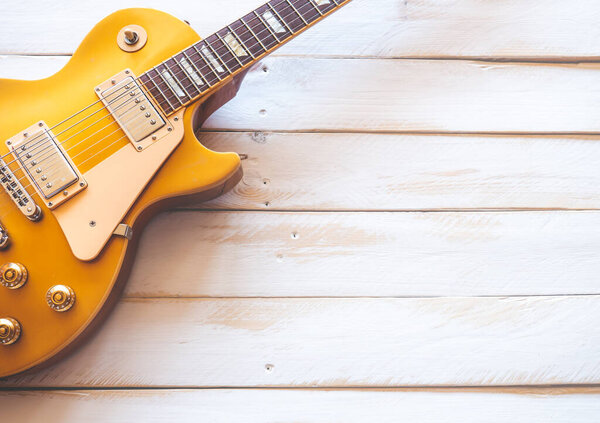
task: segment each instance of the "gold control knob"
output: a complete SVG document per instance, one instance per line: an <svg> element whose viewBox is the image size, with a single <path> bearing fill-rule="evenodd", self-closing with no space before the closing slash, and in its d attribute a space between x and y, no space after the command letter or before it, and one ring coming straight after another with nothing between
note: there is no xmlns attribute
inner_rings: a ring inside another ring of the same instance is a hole
<svg viewBox="0 0 600 423"><path fill-rule="evenodd" d="M67 311L72 307L75 302L75 294L72 288L68 286L64 285L56 285L47 290L46 297L47 303L49 307L56 311L61 312Z"/></svg>
<svg viewBox="0 0 600 423"><path fill-rule="evenodd" d="M21 326L19 322L15 319L8 317L4 318L0 318L0 345L9 345L15 343L19 338L21 334Z"/></svg>
<svg viewBox="0 0 600 423"><path fill-rule="evenodd" d="M6 263L0 267L0 283L4 286L10 289L17 289L23 286L26 282L28 277L28 273L26 269L22 264L18 263Z"/></svg>

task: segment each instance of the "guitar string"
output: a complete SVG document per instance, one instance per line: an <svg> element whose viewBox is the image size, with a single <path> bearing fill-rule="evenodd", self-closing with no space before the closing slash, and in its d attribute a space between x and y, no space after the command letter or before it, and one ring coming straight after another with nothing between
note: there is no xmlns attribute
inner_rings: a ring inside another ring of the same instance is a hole
<svg viewBox="0 0 600 423"><path fill-rule="evenodd" d="M90 118L97 113L107 109L106 105L100 109L77 122L59 133L55 135L53 133L55 139L63 133L76 126L80 123ZM251 34L249 30L244 30L243 35L261 35L266 32L270 32L267 27L265 23L257 17L252 16L251 20L252 19L257 19L259 22L259 24L264 26L265 28L262 30L258 31L258 33ZM150 75L147 75L148 77L157 88L157 89L165 99L167 101L168 101L168 97L162 92L158 86L155 81L156 81L155 78ZM185 78L191 81L190 79L183 70L179 70L174 72L169 67L165 65L165 69L170 70L174 75L184 74L183 75L187 77ZM227 59L227 61L224 61L220 55L219 58L221 61L226 66L231 63L235 64L237 60L234 56L232 59ZM202 66L202 69L208 68L209 72L209 73L213 73L216 77L217 73L204 61L202 61L206 63ZM21 147L25 146L35 141L36 139L37 138L42 137L46 134L42 133L26 143L21 145ZM222 43L224 45L221 47L217 47L215 51L215 52L219 52L224 49L225 54L227 54L229 49ZM257 42L256 42L249 47L242 42L242 46L243 44L245 48L249 50L254 47L258 46L259 42L257 38ZM275 42L274 46L269 45L267 49L270 49L276 46L280 43L278 38L274 37L272 37ZM109 105L113 102L117 101L118 99L127 93L126 90L125 92L121 94L116 98L107 104ZM297 16L296 19L300 19L300 15L294 12L286 15L285 14L285 18L286 18L294 14ZM162 108L163 106L164 100L157 99L157 98L153 96ZM283 0L278 4L276 4L271 7L276 7L284 3L289 3L285 0ZM63 144L65 143L71 138L76 135L78 135L78 133L77 133L65 140L58 144ZM51 130L57 127L62 124L62 123L60 123L48 129ZM305 5L310 7L310 10L314 10L313 6L312 8L310 3L309 3ZM174 92L174 98L175 98L181 103L182 103L178 98ZM284 32L289 32L291 37L294 33L292 32L287 30ZM167 62L172 59L178 55L176 55L171 58L168 59L164 62ZM1 157L0 158L3 158L12 153L10 152L5 155ZM103 99L100 99L93 104L96 104ZM194 90L199 91L199 95L203 93L197 89ZM135 81L139 80L141 78L135 78L134 82ZM184 84L179 81L179 85L183 85ZM196 53L201 57L200 52ZM111 115L107 115L102 118L105 118ZM86 109L92 106L93 105L89 105ZM162 63L157 66L158 67L162 65ZM208 44L212 47L207 41L206 43ZM190 85L191 88L194 85ZM218 80L214 82L219 82ZM67 121L63 121L63 123L66 122ZM302 7L300 7L301 11ZM191 100L193 97L189 99ZM242 26L239 27L242 28ZM157 76L160 77L160 75Z"/></svg>
<svg viewBox="0 0 600 423"><path fill-rule="evenodd" d="M229 49L227 47L220 39L222 46L220 47L214 47L210 44L209 44L217 54L221 60L222 63L226 66L231 63L235 64L238 59L235 58L231 52L232 57L231 59L223 60L223 59L220 54L224 54L220 50L224 50L225 54L228 54ZM183 69L174 72L172 69L165 65L166 69L171 71L175 76L182 74L186 76L186 77L190 82L190 83L187 88L194 88L194 90L199 92L201 95L201 91L194 87L193 82L184 72ZM76 126L81 122L89 118L93 115L101 111L106 109L106 107L105 107L98 110L87 117L76 123L72 125L68 128L55 135L53 133L54 137L52 138L58 138L59 135ZM82 130L77 133L74 134L68 138L57 144L66 144L66 142L75 136L84 131L95 124L99 121L104 119L111 115L105 115L100 119ZM272 31L268 30L268 29L264 21L264 20L259 19L257 14L256 18L253 15L251 19L256 19L260 22L258 23L264 27L264 29L257 32L259 33L255 35L261 35L266 32L271 32L272 34ZM161 95L167 99L167 96L159 89L157 84L155 82L155 78L148 74L148 78L152 80L152 82L156 85L157 89L161 92ZM268 50L274 47L278 44L280 43L280 39L274 36L272 36L273 40L275 44L271 46L271 45L268 46ZM208 68L208 70L212 73L216 75L216 74L205 62L205 65L201 67L204 71L204 68ZM297 15L295 19L300 19L300 15L294 12L286 15L285 14L285 18L287 18L293 14ZM249 47L242 42L243 45L248 49L250 49L256 46L258 46L258 42L253 44ZM283 4L284 3L289 3L284 0L281 1L281 2L272 6L273 10L279 5ZM124 93L120 94L117 98L110 102L108 103L110 104L113 102L117 101L120 97L126 94L126 90ZM291 31L290 27L289 30L284 30L284 36L286 35L285 32L289 33L290 36L294 34L295 33ZM185 86L181 81L178 81L179 83L186 92L188 91ZM165 103L159 99L158 100L155 96L155 100L163 107L164 106L160 103ZM93 134L77 143L83 142L88 139L92 136L95 134ZM310 7L312 5L310 4L306 4L306 6L309 6L310 10L314 10L314 7ZM246 31L242 34L245 35L250 35L250 31ZM47 134L43 133L38 136L39 137L43 137ZM189 91L187 97L190 97L190 100L194 98L190 96L189 95ZM46 136L42 142L39 143L42 143L47 140ZM22 145L21 146L21 147L30 143L31 142L28 142ZM48 144L47 148L51 148L53 146ZM164 61L167 62L172 59L171 58ZM57 150L52 150L57 154L58 154ZM285 19L280 16L281 20L287 20ZM175 98L177 98L180 103L183 103L178 99L176 95ZM100 131L105 128L101 128L98 132L100 132ZM77 144L71 147L70 148L74 148ZM267 12L271 10L267 8ZM133 102L134 99L129 100ZM14 162L14 159L13 162L7 163L9 164ZM143 96L143 92L142 94L139 96ZM285 21L286 25L287 27L287 24ZM140 78L136 78L136 80L138 79ZM302 8L301 6L300 11ZM55 127L58 126L57 124ZM336 4L333 5L336 6Z"/></svg>
<svg viewBox="0 0 600 423"><path fill-rule="evenodd" d="M41 145L45 145L42 149L35 152L38 156L48 149L53 147L55 143L47 143L50 137L48 134L42 134L46 136L32 148L24 150L23 151L31 152L37 149ZM75 144L65 149L65 152L68 152L83 142L96 135L109 126L114 124L118 124L118 120L112 120L106 125L99 129L95 132L80 140ZM137 108L138 103L134 100L145 97L143 93L142 93L129 101L125 102L113 109L113 111L117 111L133 102L134 102L133 106L121 113L120 117L126 114L135 108ZM69 140L87 130L108 117L114 117L110 114L108 114L103 117L95 121L75 134L60 143L56 143L58 145L65 145ZM36 161L37 166L50 156L46 156ZM10 164L17 160L22 161L21 156L17 154L18 158L7 164ZM124 121L125 124L131 121ZM52 149L55 153L56 150Z"/></svg>
<svg viewBox="0 0 600 423"><path fill-rule="evenodd" d="M46 147L41 150L37 153L39 154L45 150L50 149L52 151L48 156L44 157L40 160L36 161L36 164L41 164L45 158L49 158L54 155L59 154L59 152L54 149L52 144L47 143ZM90 125L83 129L77 133L62 141L61 144L66 144L70 139L93 126L100 121L111 115L106 115L99 119ZM85 138L81 140L76 144L72 146L64 151L69 151L76 146L90 138L115 122L110 122L109 124L99 129L96 133L92 134ZM187 90L183 82L179 81L179 83L184 90L188 93L187 97L194 98L189 95L188 89L192 89L193 87L195 91L201 92L196 88L195 89L193 83L189 77L185 77L191 82L188 85ZM222 42L223 46L214 48L218 56L222 59L221 54L224 54L220 51L223 50L227 53L228 49ZM223 60L222 61L226 67L227 64L235 63L238 60L232 55L231 59ZM183 73L183 69L175 72L167 66L164 66L169 70L176 76L181 73ZM275 47L279 42L279 38L272 37L275 44L271 46L269 44L269 48ZM266 28L258 33L261 34L269 29ZM40 144L48 140L48 137L45 137ZM67 130L72 128L78 124L75 124L70 126ZM258 44L256 43L247 48L252 48ZM284 31L288 32L290 36L294 34L290 31ZM136 97L136 98L143 97L143 93ZM128 103L126 102L118 106L121 107ZM130 99L128 102L134 101L134 99ZM87 150L92 146L88 146L85 150ZM94 146L99 142L97 142L91 145ZM154 81L154 77L153 79L150 75L149 77ZM100 141L107 139L105 138L101 139ZM93 113L101 111L101 109ZM60 133L67 132L65 130ZM32 149L36 150L36 146ZM246 32L248 35L249 33L247 30ZM58 137L58 133L57 135L54 137ZM203 68L208 66L205 65ZM123 95L122 93L119 97ZM76 157L75 155L72 159ZM82 153L80 152L78 155Z"/></svg>
<svg viewBox="0 0 600 423"><path fill-rule="evenodd" d="M84 160L79 164L80 166L84 163L99 155L101 152L115 144L128 138L126 134L117 139L107 146L103 147L101 150L97 151L92 155ZM108 138L112 135L118 132L122 131L121 127L117 127L114 131L106 135L106 136L86 148L88 149L94 146ZM26 189L30 187L34 186L35 182L29 182L29 185L23 185L23 189ZM169 134L167 133L159 138L153 142L156 142ZM31 196L40 195L36 189ZM83 153L83 151L70 158L73 159ZM142 122L134 127L133 129L137 128L144 123ZM55 173L49 174L45 173L47 177L49 175L51 176ZM22 168L18 170L20 170L25 174ZM51 167L47 169L53 169Z"/></svg>
<svg viewBox="0 0 600 423"><path fill-rule="evenodd" d="M278 15L281 19L286 21L284 23L287 29L284 28L282 35L284 38L281 39L275 35L276 34L267 27L267 22L257 16L252 16L250 20L256 19L260 25L261 25L265 28L251 34L250 30L246 30L240 35L252 35L257 41L249 46L240 39L241 45L249 51L254 47L258 46L260 42L258 38L253 35L261 35L265 33L271 33L271 37L275 43L272 45L268 45L266 49L271 49L275 47L283 41L285 41L289 36L293 36L295 34L288 25L292 25L293 20L288 24L286 17L287 18L295 14L297 20L301 20L300 15L294 11L283 16ZM222 63L227 67L227 65L233 63L233 64L237 63L238 58L235 57L227 47L223 41L224 40L220 40L223 45L220 47L215 47L206 40L204 40L215 52ZM160 67L162 65L169 71L174 75L183 74L191 83L187 88L192 88L194 87L193 83L187 74L182 70L174 71L165 64L163 64L174 58L178 54L168 59L163 63L162 63L156 67ZM80 141L76 144L64 150L66 151L64 152L72 150L76 146L88 139L97 134L107 127L111 125L118 123L113 121L94 133ZM65 144L69 140L75 136L109 116L112 116L109 114L101 118L82 130L63 141L55 144ZM72 159L78 156L92 147L96 145L100 142L106 139L111 135L120 130L122 130L120 126L117 129L100 140L89 146L84 150L73 157ZM87 120L93 115L108 108L105 106L78 122L72 125L68 128L62 131L61 134L72 128L76 126L83 121ZM125 135L112 143L108 146L95 153L84 161L80 165L87 161L91 159L98 154L99 154L107 148L119 141L128 137ZM155 78L150 75L146 75L156 86L161 95L167 99L167 98L162 91L155 82ZM54 149L52 149L53 153L47 156L37 163L39 164L43 161L51 156L60 153ZM224 60L221 54L227 54L231 54L232 58ZM216 74L210 67L206 62L202 69L208 68L211 73ZM270 6L274 8L282 4L287 3L286 0L283 0L279 3ZM305 5L311 10L315 10L315 8L311 2ZM120 95L114 100L108 103L109 104L116 101L120 97L126 94L128 92L126 91ZM187 90L184 85L181 81L177 81L179 86L181 86L187 93ZM136 99L130 99L126 102L117 107L121 107ZM86 110L90 107L102 100L102 99L98 101L82 110ZM270 12L270 8L268 6L264 13ZM32 186L31 182L29 185L23 187L24 189L28 188ZM174 93L174 97L183 105L183 104ZM20 165L18 170L26 172ZM235 70L232 72L228 70L231 75L240 69ZM140 95L135 98L143 97L143 91ZM153 96L157 102L161 103L160 100ZM62 123L59 123L52 128L58 127ZM196 88L194 88L195 91L199 91L199 95L202 93ZM136 82L141 78L139 77L134 79ZM244 17L239 20L243 23L246 23L243 21ZM7 165L12 163L16 161L16 159L11 162L7 163ZM333 9L330 10L323 13L330 13ZM302 5L298 10L299 11L303 9ZM334 7L340 5L333 3ZM187 97L190 97L190 100L194 98L189 96L189 92ZM50 145L46 148L52 148L52 145ZM81 111L73 115L75 116L79 113L81 113ZM8 154L1 157L4 157L11 153L10 151ZM132 109L128 109L124 114ZM44 132L40 136L46 135ZM249 27L251 27L252 23L251 21ZM48 138L45 138L44 141L48 140ZM262 41L266 43L266 39ZM21 178L18 178L20 183ZM318 15L315 20L318 19ZM58 135L54 136L58 138ZM48 168L52 170L52 167ZM224 53L221 52L223 49ZM246 66L245 64L241 67ZM252 39L250 41L254 42ZM258 54L263 54L262 52ZM214 82L219 82L218 80ZM242 28L242 26L239 27ZM158 70L155 71L158 72Z"/></svg>
<svg viewBox="0 0 600 423"><path fill-rule="evenodd" d="M261 25L265 28L264 29L253 34L251 35L257 35L262 34L265 32L271 32L272 36L272 38L275 43L272 47L270 44L267 48L270 49L276 46L281 42L279 38L275 36L275 33L274 33L268 29L266 22L264 19L260 19L256 13L255 12L256 18L253 15L251 18L252 20L257 19L260 25ZM225 44L221 41L222 47L218 47L215 49L207 40L206 42L215 52L223 64L227 67L227 64L233 62L235 65L235 61L237 61L236 57L234 57L232 52L232 57L231 59L223 60L223 58L219 55L223 53L218 53L219 51L224 49L226 54L228 50L229 50ZM96 134L100 132L108 126L109 126L115 123L116 122L110 122L110 123L99 130L95 133L78 142L78 143L66 150L64 151L69 151L77 145L86 140L90 138ZM108 138L108 137L116 132L117 132L122 128L117 128L117 129L100 140L96 142L90 146L87 147L84 151L86 151L90 148L96 145L100 142ZM60 153L51 147L53 147L51 143L50 145L49 145L45 148L52 148L52 149L52 153L47 156L46 158L49 158L54 155L58 154ZM257 46L259 42L259 38L253 37L256 38L257 42L253 44L249 47L242 42L242 46L243 44L247 49L251 49L253 47ZM283 31L283 36L284 36L288 35L284 33L289 33L289 37L295 34L291 30L291 28L287 28L289 29ZM175 76L179 73L183 73L183 69L179 71L175 72L170 68L166 65L164 65L166 69L171 71ZM300 15L294 12L295 13L290 13L286 15L285 14L285 18L283 18L279 16L282 20L290 16L293 14L297 15L296 19L300 19ZM158 87L158 85L154 82L154 78L150 75L148 75L148 76L157 87L158 89L165 98L166 99L167 98ZM106 147L101 150L88 158L84 162L89 160L93 158L93 157L106 149L108 147ZM184 85L181 81L177 81L182 88L187 92L187 90ZM87 127L84 130L92 126L100 120L101 120L110 115L107 115ZM273 9L279 5L283 4L286 1L284 0L278 4L272 5ZM110 144L112 145L122 139L126 138L126 136L125 136ZM245 30L244 35L246 35L250 34L250 31L246 31ZM24 189L28 188L32 185L31 183L25 187L24 188ZM25 170L24 172L20 165L19 167L20 169L25 175ZM192 82L190 78L186 75L186 79L190 80L190 82ZM73 158L83 153L84 152L82 151L75 156ZM39 164L46 159L44 158L42 160L37 163ZM77 125L76 123L69 128L67 130L73 127ZM242 20L245 18L241 18L241 23L246 23ZM188 88L192 88L193 86L191 83ZM67 140L64 141L59 144L64 144ZM70 137L69 138L69 139L78 134L78 133ZM167 62L172 59L168 59L164 62ZM311 7L311 4L307 4L307 6ZM313 6L309 9L314 10ZM267 6L267 10L265 12L270 10ZM51 169L55 166L52 166L48 169ZM194 98L189 96L189 92L187 97ZM129 102L133 101L133 99L132 99L127 102ZM283 22L288 26L287 22ZM204 67L208 67L206 63ZM47 136L44 140L48 140ZM177 100L181 103L182 103L179 99ZM163 64L156 66L159 67ZM79 132L79 133L83 132L83 130ZM212 72L216 74L213 70ZM51 174L52 176L55 172ZM252 22L249 23L252 25ZM138 79L140 78L136 78L136 80ZM200 91L198 90L196 89L196 91ZM123 103L122 105L127 103ZM80 163L80 165L82 164L84 163ZM143 94L142 92L141 97ZM334 6L336 6L335 3ZM19 182L21 182L20 179Z"/></svg>
<svg viewBox="0 0 600 423"><path fill-rule="evenodd" d="M261 35L266 32L272 32L268 28L264 21L253 15L251 19L257 19L260 25L263 25L265 28L257 33L251 34L249 30L244 30L244 35ZM54 136L56 138L66 131L70 129L89 118L95 114L108 108L106 106L87 116ZM165 99L165 100L156 99L162 108L165 101L169 102L168 97L160 89L156 83L156 79L150 75L147 75L148 77L157 88L158 90ZM228 59L227 61L223 61L221 56L218 57L222 60L220 61L226 65L233 63L235 64L236 58L232 56L232 59ZM174 72L167 66L164 66L169 70L175 75L182 74L182 73L186 76L186 80L190 78L181 70ZM209 72L214 74L216 76L217 74L205 61L205 65L202 66L203 69L208 67ZM216 52L224 50L226 55L228 52L227 46L223 45L223 47L217 47ZM35 138L43 136L45 134L41 134L33 139L20 146L25 146L35 141ZM275 37L272 37L275 42L274 46L269 46L268 49L275 47L279 43L279 39ZM50 130L54 129L67 121L71 119L70 118L48 129ZM257 41L249 47L245 46L248 49L258 46L259 42L257 38ZM285 19L286 18L294 14L298 16L296 19L300 19L298 14L294 12L285 15ZM281 0L280 4L275 4L274 7L276 7L284 3L289 3L285 0ZM306 4L311 10L315 9L310 2ZM126 94L126 91L112 101L113 102L118 100L121 96ZM181 103L178 98L178 96L173 93L175 98ZM286 30L285 32L290 32L290 36L291 35L295 34L290 31ZM164 61L166 62L174 58L172 57ZM94 103L95 104L102 100L102 98ZM140 78L135 78L136 83ZM68 140L64 140L60 143L64 143ZM205 43L212 47L208 42ZM163 64L161 62L157 67ZM160 78L160 74L156 77ZM86 109L92 106L93 104L86 108ZM108 105L112 104L109 101ZM201 57L200 53L197 54ZM180 85L184 85L181 82ZM200 91L199 94L203 94ZM78 112L76 115L82 112ZM300 11L302 8L300 6ZM10 151L9 153L6 155L10 154ZM2 158L7 155L1 157ZM219 81L214 81L217 82Z"/></svg>
<svg viewBox="0 0 600 423"><path fill-rule="evenodd" d="M84 152L88 150L92 147L103 141L110 136L115 133L123 130L116 121L112 121L78 143L79 144L84 141L101 132L105 129L113 125L117 125L117 129L84 149L69 159L73 160ZM38 154L50 149L50 153L43 157L31 166L38 166L45 161L55 155L59 154L59 158L63 156L53 148L53 144L50 140L46 145ZM56 164L52 164L44 170L44 174L49 180L56 172L50 173L47 171L55 169ZM123 111L122 116L137 108L137 104L135 104L124 112ZM145 123L143 122L129 129L135 130ZM91 159L99 153L95 153L89 158ZM23 187L26 189L33 184L28 185ZM47 137L43 142L50 139ZM21 166L19 170L24 171ZM71 149L65 151L70 151Z"/></svg>
<svg viewBox="0 0 600 423"><path fill-rule="evenodd" d="M71 158L73 159L109 137L115 133L121 131L121 127L117 127L117 129L96 142L74 156ZM82 162L80 165L92 159L95 155L99 154L103 151L126 137L126 135L114 141L110 145L103 148L99 151ZM111 122L106 125L95 133L85 138L88 139L95 134L100 132L107 127L111 125L115 124L115 122ZM273 47L279 43L279 39L273 37L273 39L276 43ZM222 61L224 64L232 61L236 58L232 57L232 59L230 59L226 62ZM135 105L126 111L121 115L123 115L132 109L136 107ZM28 188L33 185L31 183L22 188ZM294 34L290 31L285 31L290 33L290 35ZM226 50L226 45L222 45L224 46L220 48L225 48ZM55 153L59 153L53 149L52 151ZM86 127L88 128L94 125L93 124ZM85 140L81 140L78 144L82 142ZM123 104L119 106L122 106L127 103L123 103ZM184 89L183 85L184 84L180 83ZM51 148L51 145L48 147L47 148ZM54 173L50 174L51 177ZM218 58L221 58L220 54ZM171 69L168 66L167 69ZM129 100L130 103L133 100ZM219 48L216 49L219 51ZM69 150L73 148L71 147ZM254 45L250 46L253 47ZM175 72L172 73L176 74ZM268 47L271 48L271 46ZM54 154L49 154L52 155Z"/></svg>

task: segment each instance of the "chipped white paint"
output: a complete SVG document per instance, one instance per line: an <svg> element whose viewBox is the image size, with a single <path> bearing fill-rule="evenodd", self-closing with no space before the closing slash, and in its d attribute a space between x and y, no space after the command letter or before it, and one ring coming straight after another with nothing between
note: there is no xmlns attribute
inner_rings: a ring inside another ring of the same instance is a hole
<svg viewBox="0 0 600 423"><path fill-rule="evenodd" d="M240 44L234 35L230 32L229 32L225 35L224 40L229 46L234 53L239 57L243 57L248 56L248 54L244 47Z"/></svg>
<svg viewBox="0 0 600 423"><path fill-rule="evenodd" d="M276 17L269 11L268 11L262 14L264 19L273 30L277 33L282 33L286 32L285 28L284 28Z"/></svg>
<svg viewBox="0 0 600 423"><path fill-rule="evenodd" d="M186 58L182 57L180 60L180 63L187 74L199 88L200 87L205 84L203 80L200 76L195 70L190 63Z"/></svg>

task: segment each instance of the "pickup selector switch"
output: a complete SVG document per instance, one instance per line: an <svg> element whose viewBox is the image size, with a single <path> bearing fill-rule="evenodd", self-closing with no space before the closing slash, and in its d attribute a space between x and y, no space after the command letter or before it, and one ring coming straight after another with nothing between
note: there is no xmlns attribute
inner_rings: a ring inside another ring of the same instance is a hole
<svg viewBox="0 0 600 423"><path fill-rule="evenodd" d="M0 268L0 283L5 287L11 289L17 289L22 287L26 282L28 277L28 273L26 269L22 264L18 263L11 263L13 262L4 264Z"/></svg>
<svg viewBox="0 0 600 423"><path fill-rule="evenodd" d="M75 294L72 288L68 286L64 285L55 285L48 290L46 294L46 300L49 307L58 312L64 312L70 309L74 305L75 301Z"/></svg>
<svg viewBox="0 0 600 423"><path fill-rule="evenodd" d="M8 317L0 318L0 345L9 345L15 343L19 338L21 334L21 325L16 319Z"/></svg>

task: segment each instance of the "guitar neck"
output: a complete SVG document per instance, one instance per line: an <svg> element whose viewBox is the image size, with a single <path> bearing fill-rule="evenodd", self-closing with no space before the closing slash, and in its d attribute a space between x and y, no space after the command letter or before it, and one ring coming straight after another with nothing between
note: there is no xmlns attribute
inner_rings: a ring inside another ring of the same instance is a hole
<svg viewBox="0 0 600 423"><path fill-rule="evenodd" d="M262 58L349 2L351 0L272 0L199 42L187 48L140 76L140 80L146 90L150 93L167 116L196 100L210 91L215 90Z"/></svg>

